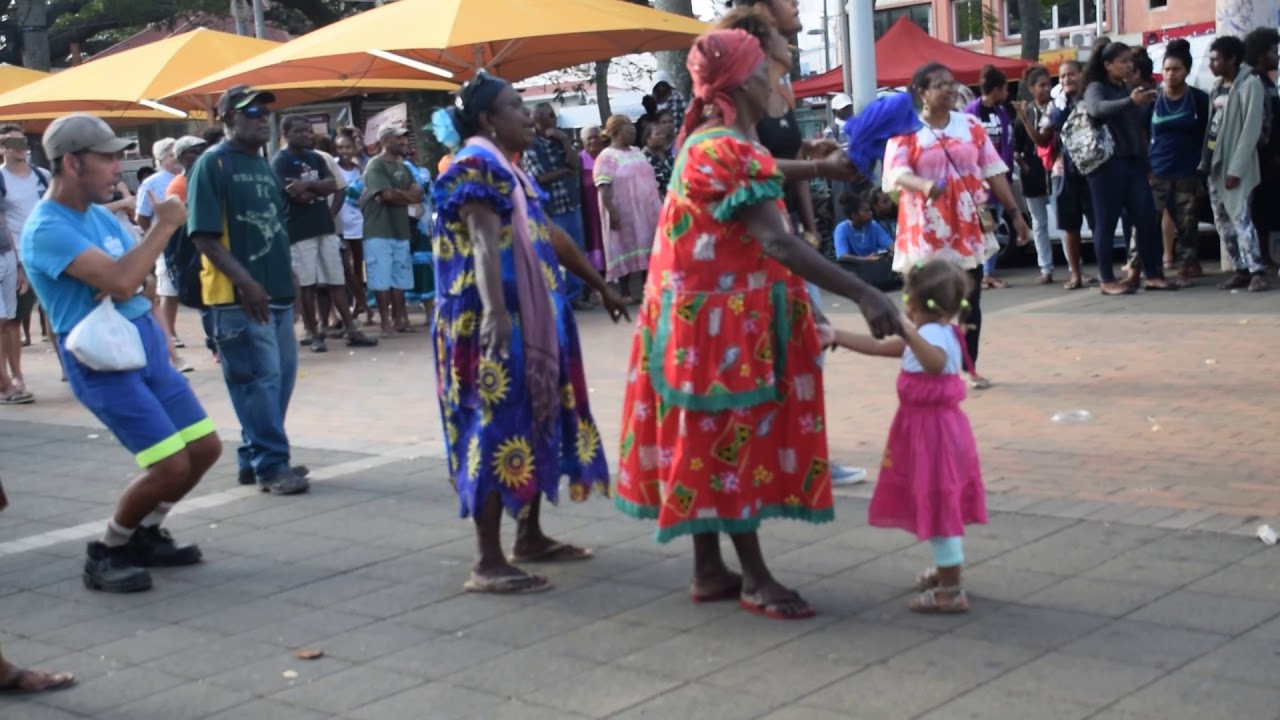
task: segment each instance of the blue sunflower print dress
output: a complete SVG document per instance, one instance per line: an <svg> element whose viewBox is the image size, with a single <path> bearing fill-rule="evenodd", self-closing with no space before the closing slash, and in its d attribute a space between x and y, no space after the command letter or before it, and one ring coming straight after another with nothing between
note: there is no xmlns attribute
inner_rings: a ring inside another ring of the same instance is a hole
<svg viewBox="0 0 1280 720"><path fill-rule="evenodd" d="M534 431L532 410L525 383L524 354L512 242L513 192L521 191L518 181L484 150L464 148L434 186L433 199L438 212L433 239L437 294L432 328L440 404L450 472L459 496L461 517L477 516L490 492L497 490L508 513L520 518L540 491L553 503L558 501L560 479L567 476L571 500L584 501L593 490L607 496L609 473L598 429L590 413L580 341L565 289L564 276L550 240L547 218L542 208L540 192L528 196L528 213L535 250L553 297L560 348L561 411L558 426L550 433ZM503 225L499 241L504 297L514 327L506 360L483 356L480 333L483 305L476 278L473 240L458 213L469 202L483 203L500 215Z"/></svg>

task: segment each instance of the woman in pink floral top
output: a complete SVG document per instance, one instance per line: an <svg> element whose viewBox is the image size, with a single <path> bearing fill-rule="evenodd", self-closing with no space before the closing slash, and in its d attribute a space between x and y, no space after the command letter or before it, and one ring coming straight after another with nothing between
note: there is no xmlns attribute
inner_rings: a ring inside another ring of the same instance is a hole
<svg viewBox="0 0 1280 720"><path fill-rule="evenodd" d="M1008 170L977 118L954 110L957 83L949 70L941 64L930 63L915 71L911 89L921 97L923 126L915 133L893 138L886 148L882 181L886 193L900 188L898 228L894 252L894 270L903 272L936 256L952 260L973 274L973 290L968 300L966 346L974 367L969 384L976 389L986 389L991 383L976 371L981 320L980 300L984 261L999 248L993 232L984 229L979 209L985 207L991 194L1010 212L1020 245L1029 242L1031 232L1023 219L1005 175Z"/></svg>

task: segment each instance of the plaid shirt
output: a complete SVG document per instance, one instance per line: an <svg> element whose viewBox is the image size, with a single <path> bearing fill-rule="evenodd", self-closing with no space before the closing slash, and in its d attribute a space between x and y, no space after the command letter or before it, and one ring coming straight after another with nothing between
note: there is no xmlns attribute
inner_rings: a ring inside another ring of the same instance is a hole
<svg viewBox="0 0 1280 720"><path fill-rule="evenodd" d="M688 103L684 96L679 92L673 89L667 101L659 106L659 110L666 110L672 113L675 128L678 130L683 127L683 122L687 109Z"/></svg>
<svg viewBox="0 0 1280 720"><path fill-rule="evenodd" d="M558 141L540 135L535 138L534 143L523 153L522 164L526 173L534 180L557 169L568 167L567 157L563 145ZM579 211L581 206L580 185L576 174L570 174L542 186L549 196L545 209L550 215L561 215Z"/></svg>

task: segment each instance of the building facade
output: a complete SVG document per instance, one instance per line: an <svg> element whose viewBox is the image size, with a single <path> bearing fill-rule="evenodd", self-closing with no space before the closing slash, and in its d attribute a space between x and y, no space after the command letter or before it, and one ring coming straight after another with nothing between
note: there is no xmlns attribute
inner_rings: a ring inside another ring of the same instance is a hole
<svg viewBox="0 0 1280 720"><path fill-rule="evenodd" d="M1100 33L1133 45L1148 45L1178 36L1207 34L1214 32L1215 2L1211 0L1042 0L1040 43L1042 55L1060 58L1089 47ZM876 0L874 15L877 39L900 19L906 17L940 40L988 54L1019 56L1022 36L1018 0ZM802 57L806 72L819 72L839 64L838 6L841 1L822 0L801 0L802 17L809 32L801 39ZM1229 0L1238 3L1244 2L1274 5L1276 0ZM822 33L824 14L830 29ZM1217 0L1217 6L1229 1Z"/></svg>

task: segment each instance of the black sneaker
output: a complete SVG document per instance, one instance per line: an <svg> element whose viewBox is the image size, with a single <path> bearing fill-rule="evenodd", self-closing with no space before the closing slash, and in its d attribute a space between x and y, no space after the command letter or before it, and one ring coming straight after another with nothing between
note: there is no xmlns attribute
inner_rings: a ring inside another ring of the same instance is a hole
<svg viewBox="0 0 1280 720"><path fill-rule="evenodd" d="M151 575L146 569L137 565L132 550L129 546L109 547L101 542L92 542L87 545L87 556L82 580L86 588L115 593L127 593L149 590L152 586Z"/></svg>
<svg viewBox="0 0 1280 720"><path fill-rule="evenodd" d="M262 492L284 496L304 493L309 490L309 480L290 469L287 471L279 473L273 477L260 481L259 486Z"/></svg>
<svg viewBox="0 0 1280 720"><path fill-rule="evenodd" d="M257 484L256 476L252 468L239 471L238 477L238 484L248 486ZM306 478L309 474L309 468L304 465L290 467L291 471L295 474Z"/></svg>
<svg viewBox="0 0 1280 720"><path fill-rule="evenodd" d="M170 567L191 565L201 563L202 553L198 545L177 546L170 533L165 529L158 526L142 526L135 531L127 546L133 553L134 560L140 567Z"/></svg>

